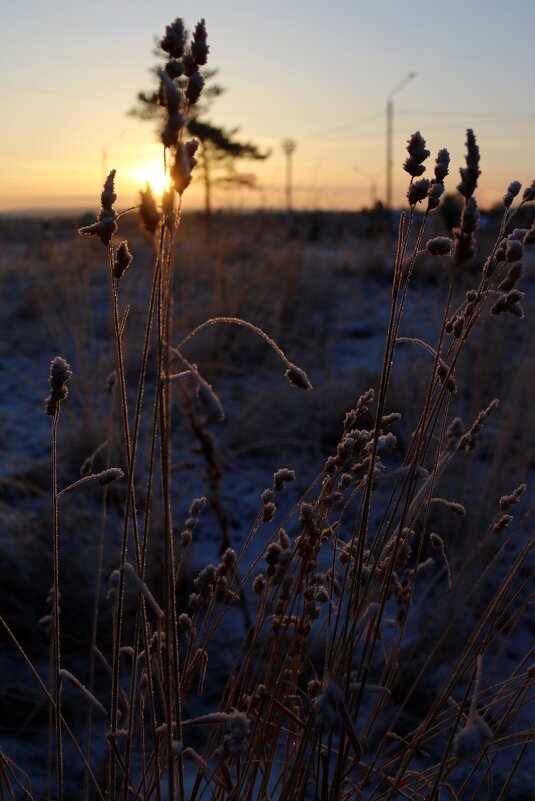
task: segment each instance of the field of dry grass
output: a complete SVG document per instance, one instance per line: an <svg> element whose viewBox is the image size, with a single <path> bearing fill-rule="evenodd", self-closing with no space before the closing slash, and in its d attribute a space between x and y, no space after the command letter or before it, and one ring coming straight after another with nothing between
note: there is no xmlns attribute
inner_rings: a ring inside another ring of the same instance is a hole
<svg viewBox="0 0 535 801"><path fill-rule="evenodd" d="M140 228L138 210L117 218L113 172L104 186L99 217L77 234L77 222L0 221L0 288L4 305L1 336L0 495L0 797L248 801L450 799L534 800L533 481L535 458L533 387L535 344L530 328L535 304L534 183L522 192L512 184L500 213L480 217L475 199L480 153L470 130L459 189L462 215L451 232L437 209L448 170L445 151L420 179L428 153L419 133L408 139L408 210L391 218L398 238L364 215L216 215L209 240L201 218L179 212L194 159L178 132L197 90L190 74L184 92L163 77L162 101L168 115L164 138L173 181L152 234ZM202 64L202 29L194 52Z"/></svg>

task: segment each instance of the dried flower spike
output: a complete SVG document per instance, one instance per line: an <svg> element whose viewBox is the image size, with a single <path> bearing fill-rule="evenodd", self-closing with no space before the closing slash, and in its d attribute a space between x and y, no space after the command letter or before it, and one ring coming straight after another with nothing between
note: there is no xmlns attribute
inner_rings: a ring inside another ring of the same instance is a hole
<svg viewBox="0 0 535 801"><path fill-rule="evenodd" d="M440 236L432 238L428 241L425 248L428 253L439 256L447 256L451 254L453 243L451 239L447 237Z"/></svg>
<svg viewBox="0 0 535 801"><path fill-rule="evenodd" d="M518 194L520 190L522 185L519 181L515 180L510 183L506 192L503 198L503 203L506 209L507 209L511 206L513 201Z"/></svg>
<svg viewBox="0 0 535 801"><path fill-rule="evenodd" d="M97 475L97 480L100 485L107 485L112 483L124 477L124 472L119 468L113 467L105 470L98 474Z"/></svg>
<svg viewBox="0 0 535 801"><path fill-rule="evenodd" d="M108 246L113 236L117 229L117 215L112 207L117 197L114 188L114 183L116 170L112 170L105 181L103 190L101 194L101 208L97 216L96 222L78 229L78 233L82 235L96 235L106 247Z"/></svg>
<svg viewBox="0 0 535 801"><path fill-rule="evenodd" d="M178 59L184 54L185 40L185 27L182 18L176 18L173 23L167 26L165 36L160 40L159 45L161 49L168 53L173 58Z"/></svg>
<svg viewBox="0 0 535 801"><path fill-rule="evenodd" d="M167 109L169 116L175 115L179 111L182 101L182 92L176 85L165 70L161 70L160 75L161 83L159 96L160 104Z"/></svg>
<svg viewBox="0 0 535 801"><path fill-rule="evenodd" d="M57 356L51 362L49 377L49 382L51 389L51 394L45 399L47 415L54 416L60 402L66 398L68 394L68 390L65 384L72 375L69 364L64 358Z"/></svg>
<svg viewBox="0 0 535 801"><path fill-rule="evenodd" d="M460 168L461 180L457 187L459 192L467 199L471 198L477 186L477 180L481 173L479 169L479 161L480 157L479 150L473 130L469 128L467 131L467 138L466 142L467 152L465 159L466 161L466 168Z"/></svg>
<svg viewBox="0 0 535 801"><path fill-rule="evenodd" d="M295 471L288 468L281 468L274 473L274 478L273 489L276 491L281 491L286 483L290 483L294 481L296 477Z"/></svg>
<svg viewBox="0 0 535 801"><path fill-rule="evenodd" d="M407 143L407 149L409 156L404 163L403 168L407 172L413 177L420 177L425 171L425 167L422 163L430 156L430 151L425 147L426 143L425 140L419 131L411 135Z"/></svg>
<svg viewBox="0 0 535 801"><path fill-rule="evenodd" d="M116 251L116 257L113 266L113 275L117 280L121 279L123 275L131 263L133 257L129 250L127 241L125 239L119 246Z"/></svg>
<svg viewBox="0 0 535 801"><path fill-rule="evenodd" d="M523 202L530 202L535 200L535 180L533 180L529 187L526 187L523 194Z"/></svg>
<svg viewBox="0 0 535 801"><path fill-rule="evenodd" d="M209 46L207 44L207 35L205 22L204 18L197 23L193 35L193 39L190 46L191 54L197 65L202 66L206 64L209 50Z"/></svg>
<svg viewBox="0 0 535 801"><path fill-rule="evenodd" d="M285 375L292 386L306 390L311 390L313 387L304 370L293 364L290 364L288 368L285 372Z"/></svg>
<svg viewBox="0 0 535 801"><path fill-rule="evenodd" d="M192 171L197 163L195 156L199 143L195 138L184 143L178 143L174 162L171 168L171 177L176 191L180 196L190 184L192 176Z"/></svg>
<svg viewBox="0 0 535 801"><path fill-rule="evenodd" d="M449 171L450 156L447 149L443 148L438 151L435 164L434 172L435 176L435 180L438 182L443 182Z"/></svg>
<svg viewBox="0 0 535 801"><path fill-rule="evenodd" d="M189 79L188 82L185 93L190 105L194 105L198 100L204 87L205 81L202 75L198 72L194 72Z"/></svg>
<svg viewBox="0 0 535 801"><path fill-rule="evenodd" d="M408 202L411 207L425 199L428 195L431 185L430 181L423 178L410 183L407 193Z"/></svg>

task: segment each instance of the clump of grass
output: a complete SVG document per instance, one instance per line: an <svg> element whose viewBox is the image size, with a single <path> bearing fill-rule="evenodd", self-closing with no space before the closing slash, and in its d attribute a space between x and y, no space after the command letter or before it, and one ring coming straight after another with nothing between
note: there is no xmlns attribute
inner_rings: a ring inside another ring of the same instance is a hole
<svg viewBox="0 0 535 801"><path fill-rule="evenodd" d="M47 413L53 417L53 586L49 622L53 649L51 684L48 690L3 616L0 624L45 694L51 718L50 759L56 762L55 795L63 801L63 735L74 741L84 776L84 797L197 800L208 795L221 801L316 798L326 801L353 799L438 798L443 789L458 798L480 798L481 787L497 770L503 798L534 735L513 729L533 685L532 647L504 677L501 658L516 625L529 608L526 572L534 534L509 514L524 494L524 484L499 499L500 512L471 551L455 562L445 532L430 531L430 517L437 507L468 518L465 504L438 494L442 478L477 447L499 402L488 398L467 427L450 411L455 397L471 390L454 376L468 342L501 313L522 318L520 282L524 249L533 243L532 228L508 233L518 209L535 198L534 183L513 208L521 186L513 181L504 197L504 212L498 235L476 281L455 309L456 287L476 251L479 214L475 193L479 176L479 151L473 130L467 131L467 154L458 189L465 201L460 222L450 238L432 237L422 249L428 219L440 202L449 168L448 151L439 150L432 179L422 178L430 154L420 131L407 140L408 210L400 219L382 364L377 386L362 393L346 415L338 443L294 508L284 514L278 496L296 477L294 469L280 468L259 498L257 516L239 553L225 541L219 561L201 567L185 602L176 588L206 499L195 498L178 537L173 512L177 486L173 479L173 392L184 393L184 417L205 449L212 508L223 517L218 491L218 463L204 422L191 412L192 399L224 413L215 390L185 353L193 337L214 326L234 325L258 336L276 353L293 388L311 391L311 380L263 328L234 315L211 317L177 342L174 317L173 256L184 194L194 172L198 142L183 140L189 110L202 94L208 49L204 19L197 24L190 45L180 17L169 26L160 44L169 57L160 75L159 99L167 114L161 134L164 164L171 183L159 209L147 189L140 200L141 221L157 242L140 359L137 391L128 386L125 362L126 314L119 291L136 268L126 240L114 247L121 216L115 210L114 170L105 180L97 222L79 229L81 234L95 235L107 249L116 362L114 389L120 403L124 464L101 471L90 471L58 493L56 445L59 414L72 371L60 356L52 362ZM110 633L98 629L102 584L102 532L87 686L62 664L60 649L60 554L59 497L88 482L104 487L125 476L122 530L106 601L112 609ZM417 257L424 251L448 277L441 319L431 341L401 335ZM402 455L396 431L401 415L390 408L392 369L398 345L409 343L427 352L413 434ZM495 592L442 672L435 671L438 655L483 582L495 572ZM61 695L62 678L68 680L88 703L85 743L64 718ZM228 674L218 674L222 630L237 626L236 605L244 609L244 634ZM32 796L10 761L0 754L0 778L9 789L15 780ZM427 682L434 682L432 695L411 719L407 712ZM466 576L490 542L496 547L471 585ZM161 574L148 579L149 555L163 543ZM141 425L148 430L148 457L139 475ZM451 594L459 599L441 632L436 628ZM133 621L126 620L126 581L135 589ZM109 679L105 692L95 687L96 657ZM92 725L92 708L109 717L104 734ZM510 748L518 755L504 773L501 760ZM203 704L202 714L185 717L185 707ZM163 510L155 525L154 506ZM177 357L182 372L172 372ZM104 745L104 765L97 764Z"/></svg>

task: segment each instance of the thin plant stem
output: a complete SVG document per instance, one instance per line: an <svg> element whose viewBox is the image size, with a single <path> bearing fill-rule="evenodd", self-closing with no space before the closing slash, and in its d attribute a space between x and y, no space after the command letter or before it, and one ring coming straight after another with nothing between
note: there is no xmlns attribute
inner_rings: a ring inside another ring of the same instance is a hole
<svg viewBox="0 0 535 801"><path fill-rule="evenodd" d="M57 477L57 437L60 409L61 404L58 402L53 418L52 431L52 482L53 504L53 609L54 631L54 655L55 689L54 701L55 705L56 757L56 773L57 785L56 789L58 801L63 801L63 759L62 736L61 697L61 672L60 632L59 575L59 527Z"/></svg>

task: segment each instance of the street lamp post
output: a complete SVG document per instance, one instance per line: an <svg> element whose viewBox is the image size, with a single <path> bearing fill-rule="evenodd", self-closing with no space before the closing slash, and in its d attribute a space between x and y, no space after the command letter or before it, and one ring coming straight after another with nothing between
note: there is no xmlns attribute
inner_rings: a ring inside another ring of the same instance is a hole
<svg viewBox="0 0 535 801"><path fill-rule="evenodd" d="M413 72L411 72L389 92L387 96L386 113L386 208L391 211L393 202L393 181L392 177L393 165L393 116L394 112L393 103L393 97L412 79L417 75Z"/></svg>

